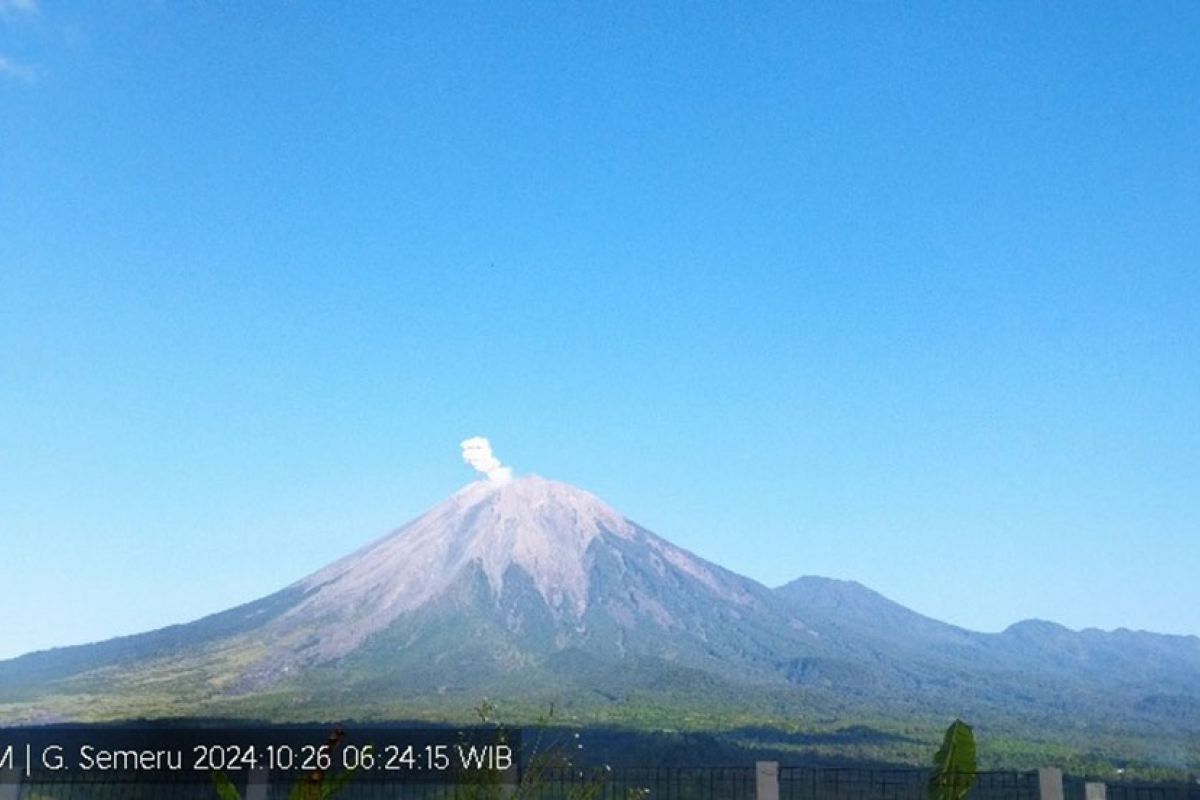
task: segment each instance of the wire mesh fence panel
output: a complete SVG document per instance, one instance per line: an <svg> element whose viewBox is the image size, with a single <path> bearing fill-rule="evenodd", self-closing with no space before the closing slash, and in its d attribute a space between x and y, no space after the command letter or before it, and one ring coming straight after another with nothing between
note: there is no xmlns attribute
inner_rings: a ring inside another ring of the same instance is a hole
<svg viewBox="0 0 1200 800"><path fill-rule="evenodd" d="M905 769L890 770L870 769L781 767L779 774L781 800L928 800L933 774L927 770ZM941 777L941 784L952 797L964 792L968 800L1038 800L1037 773L999 772L977 773L950 773Z"/></svg>
<svg viewBox="0 0 1200 800"><path fill-rule="evenodd" d="M993 772L976 772L967 800L1039 800L1040 792L1038 772L999 771Z"/></svg>
<svg viewBox="0 0 1200 800"><path fill-rule="evenodd" d="M1200 784L1192 783L1147 783L1119 781L1108 784L1106 790L1107 800L1200 800Z"/></svg>
<svg viewBox="0 0 1200 800"><path fill-rule="evenodd" d="M779 776L781 800L924 800L927 776L918 770L871 770L844 768L807 768L781 767Z"/></svg>
<svg viewBox="0 0 1200 800"><path fill-rule="evenodd" d="M525 777L520 786L520 797L541 800L669 800L751 800L755 794L753 769L746 767L717 767L709 768L659 767L655 768L627 768L587 770L563 770Z"/></svg>

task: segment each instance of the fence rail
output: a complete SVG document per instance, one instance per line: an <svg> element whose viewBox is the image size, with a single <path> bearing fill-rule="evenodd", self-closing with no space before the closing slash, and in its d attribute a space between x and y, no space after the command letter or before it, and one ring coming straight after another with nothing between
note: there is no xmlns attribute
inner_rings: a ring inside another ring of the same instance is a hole
<svg viewBox="0 0 1200 800"><path fill-rule="evenodd" d="M556 768L523 775L519 785L400 784L373 780L367 775L354 779L335 800L928 800L930 771L917 769L869 769L780 766L774 762L759 762L758 766L573 769ZM1063 778L1057 769L1026 772L982 772L948 776L950 785L967 789L966 800L1200 800L1200 784L1187 782L1086 784L1079 778ZM214 787L182 780L177 783L87 782L52 782L22 783L17 775L0 775L0 800L217 800ZM243 800L290 800L294 785L280 781L269 785L261 775L237 786Z"/></svg>

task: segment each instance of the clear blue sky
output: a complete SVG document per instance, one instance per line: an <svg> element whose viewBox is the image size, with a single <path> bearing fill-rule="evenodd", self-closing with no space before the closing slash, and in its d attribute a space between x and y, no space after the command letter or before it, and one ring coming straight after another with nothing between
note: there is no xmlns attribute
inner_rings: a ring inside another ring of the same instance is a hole
<svg viewBox="0 0 1200 800"><path fill-rule="evenodd" d="M268 593L402 523L471 479L457 442L482 433L510 465L587 487L645 526L704 556L773 586L805 573L857 579L927 614L988 631L1025 617L1200 634L1200 5L1193 3L684 4L78 2L0 0L0 657L183 621Z"/></svg>

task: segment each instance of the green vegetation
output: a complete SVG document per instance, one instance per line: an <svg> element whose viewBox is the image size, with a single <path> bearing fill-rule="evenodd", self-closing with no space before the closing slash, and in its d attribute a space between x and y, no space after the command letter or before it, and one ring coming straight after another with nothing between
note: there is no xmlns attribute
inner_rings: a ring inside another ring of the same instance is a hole
<svg viewBox="0 0 1200 800"><path fill-rule="evenodd" d="M963 800L974 784L977 770L976 745L972 728L959 719L954 721L946 730L941 747L934 756L935 769L929 783L929 800Z"/></svg>

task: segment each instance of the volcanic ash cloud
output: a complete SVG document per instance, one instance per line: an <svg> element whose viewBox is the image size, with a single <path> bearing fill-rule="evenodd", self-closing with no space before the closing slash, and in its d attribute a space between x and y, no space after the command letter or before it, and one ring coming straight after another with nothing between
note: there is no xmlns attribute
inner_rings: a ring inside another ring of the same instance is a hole
<svg viewBox="0 0 1200 800"><path fill-rule="evenodd" d="M481 436L475 436L461 442L462 456L464 461L478 472L486 476L488 480L498 483L504 483L512 478L512 469L502 465L501 461L494 455L489 440Z"/></svg>

